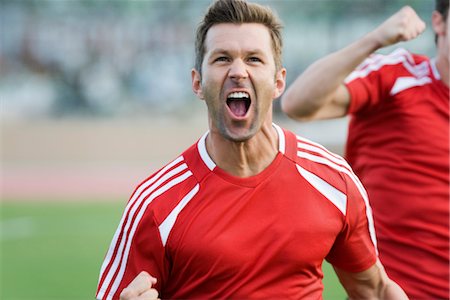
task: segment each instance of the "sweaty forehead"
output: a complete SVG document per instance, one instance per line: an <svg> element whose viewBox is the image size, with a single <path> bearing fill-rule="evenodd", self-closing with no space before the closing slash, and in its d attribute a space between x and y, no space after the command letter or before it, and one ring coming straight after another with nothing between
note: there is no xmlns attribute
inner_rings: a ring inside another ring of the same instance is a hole
<svg viewBox="0 0 450 300"><path fill-rule="evenodd" d="M208 31L205 42L205 48L207 53L215 52L219 49L223 51L260 52L264 53L268 55L272 55L272 48L271 37L268 28L262 24L252 23L237 24L227 23L221 23L211 27Z"/></svg>

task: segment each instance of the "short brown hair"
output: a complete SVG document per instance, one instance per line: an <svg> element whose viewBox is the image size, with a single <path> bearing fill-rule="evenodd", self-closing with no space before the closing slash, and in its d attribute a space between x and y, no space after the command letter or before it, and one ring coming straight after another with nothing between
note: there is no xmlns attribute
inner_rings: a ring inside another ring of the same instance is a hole
<svg viewBox="0 0 450 300"><path fill-rule="evenodd" d="M449 2L449 0L436 0L435 5L435 11L439 12L441 15L444 21L445 22L446 22L448 14ZM436 33L435 36L435 43L437 43L438 37Z"/></svg>
<svg viewBox="0 0 450 300"><path fill-rule="evenodd" d="M269 30L272 42L272 48L274 56L275 64L277 70L281 69L282 63L282 25L278 18L270 8L254 3L250 3L244 0L216 0L209 8L203 19L199 25L196 32L195 53L195 68L201 73L202 62L206 51L205 46L205 41L208 30L214 25L222 23L232 23L236 24L249 23L256 23L265 25Z"/></svg>
<svg viewBox="0 0 450 300"><path fill-rule="evenodd" d="M449 4L449 0L436 0L435 9L437 11L443 16L444 20L446 20L448 13Z"/></svg>

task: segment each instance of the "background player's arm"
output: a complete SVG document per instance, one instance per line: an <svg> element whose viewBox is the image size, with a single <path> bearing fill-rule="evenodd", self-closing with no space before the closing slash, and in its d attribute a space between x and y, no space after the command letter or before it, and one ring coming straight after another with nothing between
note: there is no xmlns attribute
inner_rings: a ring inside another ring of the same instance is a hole
<svg viewBox="0 0 450 300"><path fill-rule="evenodd" d="M368 34L348 46L317 61L307 68L290 86L282 98L281 106L283 111L291 118L301 120L323 119L341 117L346 115L350 101L350 96L344 84L345 78L372 53L378 49L402 41L406 41L416 37L425 30L425 24L411 7L405 6Z"/></svg>
<svg viewBox="0 0 450 300"><path fill-rule="evenodd" d="M375 264L367 270L359 273L352 273L344 271L335 267L335 271L340 281L347 293L350 299L372 299L395 300L408 299L408 298L404 291L393 281L389 279L379 259L376 264Z"/></svg>

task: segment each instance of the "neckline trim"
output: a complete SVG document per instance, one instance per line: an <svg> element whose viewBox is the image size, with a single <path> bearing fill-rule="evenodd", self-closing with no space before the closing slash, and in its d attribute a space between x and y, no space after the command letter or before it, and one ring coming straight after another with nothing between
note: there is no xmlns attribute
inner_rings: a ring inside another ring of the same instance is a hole
<svg viewBox="0 0 450 300"><path fill-rule="evenodd" d="M197 148L201 158L211 172L212 171L216 168L216 165L209 155L206 148L206 138L209 133L209 129L199 140L197 144ZM272 123L272 125L276 131L278 135L278 151L283 154L285 154L286 146L286 141L284 132L281 127L280 127L274 123Z"/></svg>

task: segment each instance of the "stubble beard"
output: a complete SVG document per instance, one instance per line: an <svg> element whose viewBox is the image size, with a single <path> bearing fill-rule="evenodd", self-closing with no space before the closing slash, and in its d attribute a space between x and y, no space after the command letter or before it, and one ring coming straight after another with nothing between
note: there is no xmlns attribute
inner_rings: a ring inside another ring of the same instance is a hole
<svg viewBox="0 0 450 300"><path fill-rule="evenodd" d="M233 134L232 130L225 120L225 114L222 112L217 112L211 116L213 122L220 135L225 139L232 142L238 143L245 142L252 138L257 132L257 119L254 119L251 121L250 128L241 130L241 132L244 131L243 133ZM239 122L234 122L237 124L233 127L239 127ZM257 112L254 112L254 115L257 116Z"/></svg>

